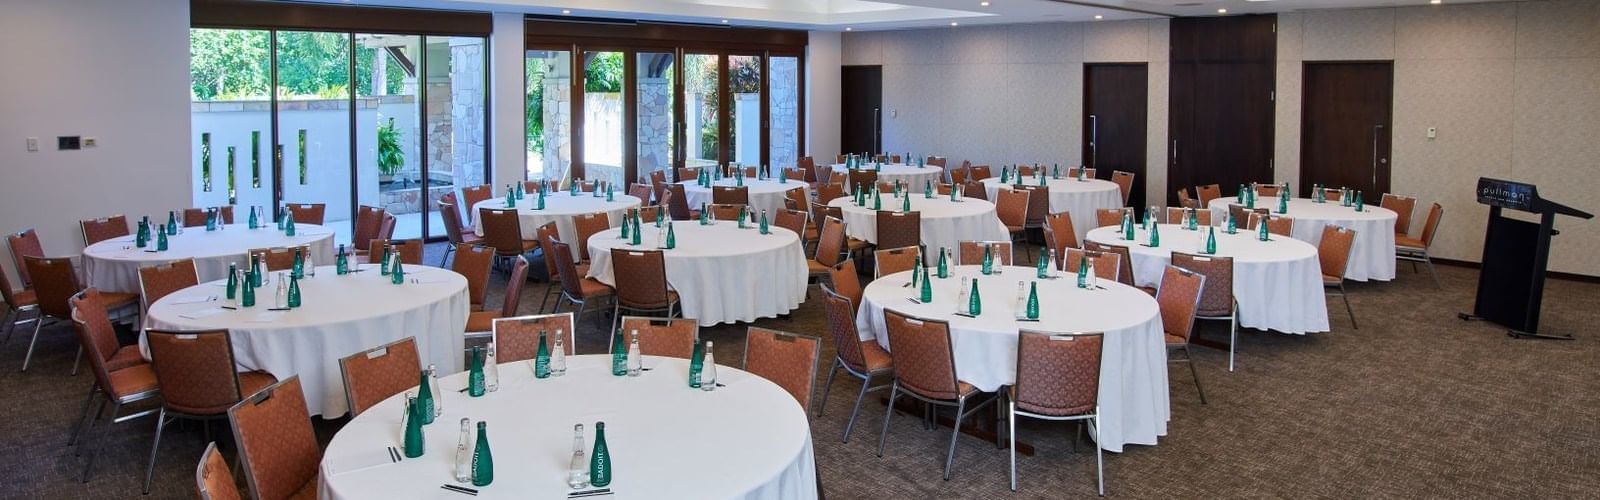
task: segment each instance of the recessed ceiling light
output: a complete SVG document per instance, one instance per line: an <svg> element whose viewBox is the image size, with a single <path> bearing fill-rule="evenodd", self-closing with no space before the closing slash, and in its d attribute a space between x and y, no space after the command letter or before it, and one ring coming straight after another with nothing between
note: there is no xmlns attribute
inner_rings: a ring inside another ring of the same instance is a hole
<svg viewBox="0 0 1600 500"><path fill-rule="evenodd" d="M1225 8L1220 8L1216 10L1219 13L1227 13L1227 9Z"/></svg>
<svg viewBox="0 0 1600 500"><path fill-rule="evenodd" d="M979 5L985 7L990 6L991 2L990 1L984 0L979 3Z"/></svg>
<svg viewBox="0 0 1600 500"><path fill-rule="evenodd" d="M728 24L730 20L726 19L722 19L720 22L723 24Z"/></svg>
<svg viewBox="0 0 1600 500"><path fill-rule="evenodd" d="M959 23L954 21L950 23L950 26L954 27L955 26L959 26Z"/></svg>
<svg viewBox="0 0 1600 500"><path fill-rule="evenodd" d="M571 14L571 10L569 9L564 9L560 12L564 15L569 15Z"/></svg>
<svg viewBox="0 0 1600 500"><path fill-rule="evenodd" d="M1103 19L1103 15L1096 15L1095 14L1094 19L1099 20Z"/></svg>
<svg viewBox="0 0 1600 500"><path fill-rule="evenodd" d="M847 27L846 26L845 31L853 31L853 28L851 27Z"/></svg>
<svg viewBox="0 0 1600 500"><path fill-rule="evenodd" d="M1436 5L1441 4L1442 2L1442 0L1430 0L1430 3Z"/></svg>

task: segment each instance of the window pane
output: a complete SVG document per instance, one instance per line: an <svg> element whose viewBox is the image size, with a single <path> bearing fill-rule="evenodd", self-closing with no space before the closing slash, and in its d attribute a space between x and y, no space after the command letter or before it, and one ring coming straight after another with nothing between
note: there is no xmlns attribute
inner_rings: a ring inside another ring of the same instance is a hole
<svg viewBox="0 0 1600 500"><path fill-rule="evenodd" d="M761 127L760 120L761 108L760 91L762 74L760 56L745 56L733 55L728 57L729 87L731 94L730 102L732 109L730 116L729 140L732 146L729 153L731 163L743 165L761 165Z"/></svg>
<svg viewBox="0 0 1600 500"><path fill-rule="evenodd" d="M777 169L794 167L798 161L799 95L800 90L797 57L780 56L770 58L769 91L770 148L769 159L776 175L780 173Z"/></svg>
<svg viewBox="0 0 1600 500"><path fill-rule="evenodd" d="M685 58L685 121L687 133L686 160L687 167L701 167L719 164L718 110L718 72L717 55L687 54Z"/></svg>
<svg viewBox="0 0 1600 500"><path fill-rule="evenodd" d="M670 53L638 53L637 58L637 146L637 170L641 181L648 182L650 172L666 170L668 179L673 178L671 173L673 138L673 73L674 55Z"/></svg>
<svg viewBox="0 0 1600 500"><path fill-rule="evenodd" d="M530 179L566 179L571 160L570 132L571 128L570 110L571 68L570 51L528 50L525 59L527 157L526 164L526 177Z"/></svg>
<svg viewBox="0 0 1600 500"><path fill-rule="evenodd" d="M614 184L622 181L623 120L623 54L619 52L599 52L585 51L584 56L585 60L584 91L584 177L588 180L606 180Z"/></svg>
<svg viewBox="0 0 1600 500"><path fill-rule="evenodd" d="M252 158L270 174L268 147L270 70L270 38L266 30L191 29L191 118L193 134L193 204L199 208L232 204L267 207L272 204L270 178L262 180L262 187L255 187L251 177ZM258 155L251 157L253 135L259 137L255 147Z"/></svg>
<svg viewBox="0 0 1600 500"><path fill-rule="evenodd" d="M351 93L349 60L350 38L346 33L279 31L277 39L278 138L282 156L281 165L283 201L287 203L325 203L324 224L333 229L339 242L348 244L351 234L350 119ZM271 161L262 163L262 178L271 178ZM270 139L263 133L263 149L269 149L265 143ZM273 153L267 150L263 154L270 159Z"/></svg>
<svg viewBox="0 0 1600 500"><path fill-rule="evenodd" d="M486 104L485 39L476 37L426 37L428 54L427 71L427 100L424 113L427 121L426 137L428 152L425 165L429 189L427 208L430 215L429 236L444 236L445 232L437 213L437 199L457 186L473 186L485 183L485 108Z"/></svg>
<svg viewBox="0 0 1600 500"><path fill-rule="evenodd" d="M421 70L421 37L415 36L357 34L356 38L357 56L357 198L360 204L378 207L397 218L393 238L408 239L421 237L422 198L420 194L424 160L420 150L420 104L417 73Z"/></svg>

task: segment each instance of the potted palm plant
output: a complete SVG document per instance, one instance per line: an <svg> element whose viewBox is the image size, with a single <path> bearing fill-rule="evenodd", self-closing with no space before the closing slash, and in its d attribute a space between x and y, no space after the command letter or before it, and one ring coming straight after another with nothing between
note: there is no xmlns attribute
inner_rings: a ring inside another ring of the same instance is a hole
<svg viewBox="0 0 1600 500"><path fill-rule="evenodd" d="M395 125L394 118L390 117L387 122L379 126L377 132L378 139L377 162L380 176L379 181L384 184L391 183L394 177L405 164L405 155L400 143L401 133Z"/></svg>

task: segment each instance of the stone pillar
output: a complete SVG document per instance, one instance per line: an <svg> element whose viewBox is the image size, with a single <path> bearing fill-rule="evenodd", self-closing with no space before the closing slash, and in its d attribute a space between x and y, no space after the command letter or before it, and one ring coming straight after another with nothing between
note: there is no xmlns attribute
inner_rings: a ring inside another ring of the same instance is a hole
<svg viewBox="0 0 1600 500"><path fill-rule="evenodd" d="M671 169L671 151L669 141L671 130L671 88L667 79L662 77L646 78L642 77L638 79L637 140L637 155L638 175L647 179L651 171Z"/></svg>
<svg viewBox="0 0 1600 500"><path fill-rule="evenodd" d="M465 186L478 185L484 183L485 136L485 115L486 97L485 92L484 39L471 37L452 37L450 41L450 100L449 113L453 128L451 143L451 169L457 184Z"/></svg>
<svg viewBox="0 0 1600 500"><path fill-rule="evenodd" d="M769 83L770 154L769 159L774 174L781 175L777 169L792 167L797 164L798 88L798 64L796 59L781 57L772 59L771 72Z"/></svg>
<svg viewBox="0 0 1600 500"><path fill-rule="evenodd" d="M546 178L558 178L565 181L568 177L572 151L571 147L570 90L571 81L569 77L552 77L547 75L544 81L543 97L544 141L545 147L543 157Z"/></svg>

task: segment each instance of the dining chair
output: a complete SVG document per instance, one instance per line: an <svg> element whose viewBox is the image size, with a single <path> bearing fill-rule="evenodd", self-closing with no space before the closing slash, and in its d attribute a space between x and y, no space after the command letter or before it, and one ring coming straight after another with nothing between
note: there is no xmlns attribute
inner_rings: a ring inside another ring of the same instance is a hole
<svg viewBox="0 0 1600 500"><path fill-rule="evenodd" d="M1414 273L1418 262L1426 264L1435 283L1437 288L1441 288L1437 274L1431 261L1430 249L1436 235L1443 213L1442 205L1435 203L1431 206L1420 238L1396 235L1396 259L1411 261Z"/></svg>
<svg viewBox="0 0 1600 500"><path fill-rule="evenodd" d="M840 368L844 369L848 375L860 379L862 386L854 403L849 419L840 440L847 443L865 396L868 392L889 389L893 384L870 385L874 378L891 374L894 368L893 356L872 339L862 340L857 329L855 319L858 302L824 285L825 305L832 337L836 345L835 354L818 406L818 417L823 414L834 378Z"/></svg>
<svg viewBox="0 0 1600 500"><path fill-rule="evenodd" d="M711 216L714 220L723 221L732 221L737 219L746 209L747 205L743 204L732 204L714 203L705 208L711 212Z"/></svg>
<svg viewBox="0 0 1600 500"><path fill-rule="evenodd" d="M45 318L71 322L76 296L85 288L80 283L69 258L49 258L26 256L24 260L27 268L35 278L34 289L38 307L38 317L21 370L26 373L38 339ZM97 292L93 293L92 303L98 310L111 311L127 307L139 307L139 296L133 293ZM117 348L112 344L103 350L110 370L116 370L143 361L136 345ZM80 345L71 373L76 374L84 351ZM111 331L110 321L106 318L104 327L107 332ZM90 318L98 328L100 317ZM110 338L115 339L114 333Z"/></svg>
<svg viewBox="0 0 1600 500"><path fill-rule="evenodd" d="M447 244L443 253L439 267L444 267L460 245L475 246L481 244L482 238L475 234L464 230L460 214L455 205L451 203L440 202L439 208L447 236Z"/></svg>
<svg viewBox="0 0 1600 500"><path fill-rule="evenodd" d="M859 190L869 190L878 183L878 171L867 169L855 169L847 171L847 179L849 191L853 193Z"/></svg>
<svg viewBox="0 0 1600 500"><path fill-rule="evenodd" d="M666 187L668 183L666 176L668 172L665 168L650 171L649 176L651 194L655 203L660 204L666 191Z"/></svg>
<svg viewBox="0 0 1600 500"><path fill-rule="evenodd" d="M157 413L159 409L146 407L142 403L159 396L160 388L152 367L139 356L136 346L119 347L105 303L96 288L88 288L70 298L67 306L70 311L63 316L72 322L80 348L80 353L87 353L95 379L69 439L69 445L77 443L81 431L86 439L78 445L80 456L87 449L87 457L81 473L81 481L87 482L92 472L95 461L113 425ZM108 421L96 439L86 435L93 432L108 403L112 408ZM123 408L132 405L143 409L126 415L122 414ZM122 354L132 347L133 357L125 358ZM90 406L98 399L93 413L89 413ZM94 439L92 448L89 439Z"/></svg>
<svg viewBox="0 0 1600 500"><path fill-rule="evenodd" d="M967 182L978 182L993 176L989 165L974 165L968 169Z"/></svg>
<svg viewBox="0 0 1600 500"><path fill-rule="evenodd" d="M484 184L483 185L471 186L461 188L461 202L460 206L465 209L467 216L466 222L470 225L476 220L478 204L487 200L495 196L492 185Z"/></svg>
<svg viewBox="0 0 1600 500"><path fill-rule="evenodd" d="M148 313L150 305L171 294L200 284L195 261L191 258L163 263L147 267L141 267L138 272L140 285L141 317L148 321Z"/></svg>
<svg viewBox="0 0 1600 500"><path fill-rule="evenodd" d="M925 165L928 166L943 168L947 165L948 161L946 157L934 155L929 155L925 161Z"/></svg>
<svg viewBox="0 0 1600 500"><path fill-rule="evenodd" d="M497 360L501 364L515 361L534 360L537 356L540 333L544 333L549 343L547 347L553 352L555 340L561 338L564 355L575 355L576 343L575 339L576 331L574 313L565 313L544 314L496 318L490 330L490 342L495 343Z"/></svg>
<svg viewBox="0 0 1600 500"><path fill-rule="evenodd" d="M1255 230L1259 224L1264 222L1267 226L1268 232L1272 234L1288 237L1293 237L1294 218L1287 216L1254 212L1249 215L1249 229Z"/></svg>
<svg viewBox="0 0 1600 500"><path fill-rule="evenodd" d="M854 307L860 305L864 292L858 272L853 259L844 259L828 270L829 279L828 284L835 292L850 300Z"/></svg>
<svg viewBox="0 0 1600 500"><path fill-rule="evenodd" d="M814 158L810 156L803 156L798 159L796 165L796 169L801 171L803 175L802 180L814 187L820 182Z"/></svg>
<svg viewBox="0 0 1600 500"><path fill-rule="evenodd" d="M1127 205L1130 198L1136 176L1135 173L1117 170L1113 170L1112 180L1118 187L1121 197L1123 205Z"/></svg>
<svg viewBox="0 0 1600 500"><path fill-rule="evenodd" d="M557 296L561 290L561 276L555 261L551 240L559 238L559 231L556 223L552 221L539 226L536 230L538 252L544 264L547 283L545 295L541 298L541 305L537 312L544 312L544 307L547 301L553 296ZM589 264L575 263L575 269L579 276L587 276Z"/></svg>
<svg viewBox="0 0 1600 500"><path fill-rule="evenodd" d="M997 190L995 205L997 215L1000 221L1006 228L1012 241L1015 242L1024 232L1030 206L1030 199L1035 192L1021 189L1012 188Z"/></svg>
<svg viewBox="0 0 1600 500"><path fill-rule="evenodd" d="M974 180L968 179L962 186L962 198L968 198L989 201L987 190L984 183Z"/></svg>
<svg viewBox="0 0 1600 500"><path fill-rule="evenodd" d="M981 265L985 251L988 250L997 265L1008 266L1012 264L1012 241L1007 241L958 241L957 265Z"/></svg>
<svg viewBox="0 0 1600 500"><path fill-rule="evenodd" d="M296 223L319 225L323 224L324 220L326 205L321 203L312 203L308 204L294 203L288 203L286 207Z"/></svg>
<svg viewBox="0 0 1600 500"><path fill-rule="evenodd" d="M590 239L596 234L609 230L612 226L607 212L597 212L586 214L581 214L573 217L573 223L578 241L576 242L579 253L579 260L586 263L592 261L588 251Z"/></svg>
<svg viewBox="0 0 1600 500"><path fill-rule="evenodd" d="M698 211L691 209L688 204L688 200L685 189L683 184L679 183L668 184L668 201L669 216L674 220L691 220L698 217Z"/></svg>
<svg viewBox="0 0 1600 500"><path fill-rule="evenodd" d="M1206 286L1202 291L1195 315L1195 319L1210 320L1225 320L1230 323L1229 360L1229 371L1234 371L1234 360L1237 346L1238 318L1238 305L1232 289L1234 265L1233 257L1211 256L1172 252L1171 257L1171 265L1204 275Z"/></svg>
<svg viewBox="0 0 1600 500"><path fill-rule="evenodd" d="M930 405L956 407L953 429L944 466L944 479L948 480L955 450L959 440L961 426L966 417L994 403L999 398L989 398L968 409L969 400L981 393L974 385L961 380L956 370L952 341L947 322L910 316L887 308L884 314L890 349L895 355L894 377L877 454L881 458L892 417L896 410L895 402L901 393Z"/></svg>
<svg viewBox="0 0 1600 500"><path fill-rule="evenodd" d="M1191 197L1187 188L1181 188L1177 190L1177 197L1180 207L1189 208L1199 208L1201 206L1197 200Z"/></svg>
<svg viewBox="0 0 1600 500"><path fill-rule="evenodd" d="M1268 183L1259 183L1255 185L1255 191L1258 198L1276 197L1279 196L1281 189L1280 185Z"/></svg>
<svg viewBox="0 0 1600 500"><path fill-rule="evenodd" d="M33 288L33 280L26 266L25 257L45 257L41 242L35 229L30 228L7 235L7 242L19 280L24 288Z"/></svg>
<svg viewBox="0 0 1600 500"><path fill-rule="evenodd" d="M505 291L502 297L502 306L497 310L490 310L474 311L469 313L465 332L470 333L492 331L494 319L516 316L521 299L524 286L527 281L527 277L529 264L525 257L518 256L514 261L513 268L508 278Z"/></svg>
<svg viewBox="0 0 1600 500"><path fill-rule="evenodd" d="M451 270L461 275L466 279L469 299L469 311L479 311L483 309L486 298L487 287L495 258L493 249L479 245L457 244L456 257L452 262Z"/></svg>
<svg viewBox="0 0 1600 500"><path fill-rule="evenodd" d="M144 333L150 354L150 365L160 390L162 402L157 419L143 491L148 494L153 478L162 435L166 426L179 420L202 421L209 432L209 421L227 418L227 410L250 395L277 382L274 376L264 371L239 372L228 330L180 331L149 329Z"/></svg>
<svg viewBox="0 0 1600 500"><path fill-rule="evenodd" d="M1348 269L1349 260L1357 231L1330 224L1324 226L1318 246L1318 255L1322 278L1325 290L1340 297L1343 301L1352 322L1353 329L1360 329L1349 301L1344 284Z"/></svg>
<svg viewBox="0 0 1600 500"><path fill-rule="evenodd" d="M561 298L576 306L575 316L581 316L587 308L589 301L610 297L615 299L616 292L612 287L579 273L573 260L571 247L552 236L547 239L550 252L546 257L554 257L556 267L560 276ZM625 278L616 282L620 285L627 282L634 281L634 277L622 272L615 259L615 252L613 252L613 269L617 271L613 275ZM560 308L559 300L551 312L558 312Z"/></svg>
<svg viewBox="0 0 1600 500"><path fill-rule="evenodd" d="M390 247L390 251L397 255L404 265L423 265L424 244L421 239L394 240L380 239L373 239L367 246L372 249L376 249L377 253L370 253L357 259L370 263L377 263L382 260L383 247Z"/></svg>
<svg viewBox="0 0 1600 500"><path fill-rule="evenodd" d="M609 331L615 331L620 321L622 311L643 312L662 312L668 318L676 317L679 301L678 293L671 289L665 269L665 253L660 250L641 251L615 247L611 252L611 263L616 284L612 327Z"/></svg>
<svg viewBox="0 0 1600 500"><path fill-rule="evenodd" d="M1256 215L1267 215L1271 212L1265 207L1251 209L1242 204L1228 203L1228 214L1235 222L1236 227L1243 229L1247 229L1252 227L1249 222Z"/></svg>
<svg viewBox="0 0 1600 500"><path fill-rule="evenodd" d="M875 279L901 272L913 270L917 265L920 254L917 246L881 249L874 252L875 274Z"/></svg>
<svg viewBox="0 0 1600 500"><path fill-rule="evenodd" d="M876 223L876 248L884 248L921 247L922 213L917 211L905 212L886 210L880 210L875 213Z"/></svg>
<svg viewBox="0 0 1600 500"><path fill-rule="evenodd" d="M809 205L810 201L809 197L805 188L801 187L796 187L785 190L783 194L786 200L794 201L795 205L794 209L804 209Z"/></svg>
<svg viewBox="0 0 1600 500"><path fill-rule="evenodd" d="M967 182L970 170L970 165L965 165L962 167L949 170L949 180L952 185L963 185Z"/></svg>
<svg viewBox="0 0 1600 500"><path fill-rule="evenodd" d="M128 221L124 215L119 214L102 218L80 220L79 224L83 240L83 245L86 247L105 240L132 235Z"/></svg>
<svg viewBox="0 0 1600 500"><path fill-rule="evenodd" d="M685 168L678 168L675 170L676 178L676 182L682 182L694 180L698 178L700 170L700 168L694 167L687 167Z"/></svg>
<svg viewBox="0 0 1600 500"><path fill-rule="evenodd" d="M1211 201L1222 197L1221 192L1220 184L1208 184L1195 187L1197 198L1197 204L1200 209L1208 209Z"/></svg>
<svg viewBox="0 0 1600 500"><path fill-rule="evenodd" d="M292 269L297 251L303 259L310 254L310 245L305 245L291 247L277 247L252 249L246 255L259 257L267 272L288 270Z"/></svg>
<svg viewBox="0 0 1600 500"><path fill-rule="evenodd" d="M634 183L629 185L628 194L631 196L640 200L641 204L649 204L652 199L652 188L650 185L637 183Z"/></svg>
<svg viewBox="0 0 1600 500"><path fill-rule="evenodd" d="M1192 213L1198 226L1208 226L1212 225L1211 211L1203 208L1199 209L1192 209L1180 207L1167 207L1165 211L1165 217L1162 222L1170 224L1185 224L1185 217Z"/></svg>
<svg viewBox="0 0 1600 500"><path fill-rule="evenodd" d="M507 258L526 254L539 247L538 242L523 239L520 218L517 209L498 209L483 207L479 209L479 226L484 236L481 244L495 249L497 257Z"/></svg>
<svg viewBox="0 0 1600 500"><path fill-rule="evenodd" d="M1054 334L1023 330L1019 332L1016 359L1016 381L1008 388L1006 408L1010 455L1010 489L1017 492L1016 453L1016 421L1018 416L1055 421L1086 421L1096 450L1096 475L1099 494L1104 497L1103 458L1099 400L1100 374L1102 367L1103 333Z"/></svg>
<svg viewBox="0 0 1600 500"><path fill-rule="evenodd" d="M1084 241L1083 250L1118 255L1120 264L1116 281L1122 284L1138 288L1154 297L1157 290L1153 287L1147 287L1137 286L1132 268L1132 259L1130 249L1124 246L1104 244L1092 241Z"/></svg>
<svg viewBox="0 0 1600 500"><path fill-rule="evenodd" d="M299 377L293 376L257 392L229 409L228 415L252 499L303 499L317 497L319 469L322 454L314 431Z"/></svg>
<svg viewBox="0 0 1600 500"><path fill-rule="evenodd" d="M201 500L240 500L242 496L238 489L234 478L226 462L217 449L216 442L212 441L208 443L196 468L195 479L197 497Z"/></svg>
<svg viewBox="0 0 1600 500"><path fill-rule="evenodd" d="M749 204L749 186L712 186L712 202L715 204L726 204L745 205Z"/></svg>
<svg viewBox="0 0 1600 500"><path fill-rule="evenodd" d="M6 313L3 317L3 323L6 334L5 339L0 341L0 345L8 344L17 325L26 323L30 321L41 321L38 305L38 299L34 290L30 288L22 289L14 289L4 269L0 267L0 297L6 306ZM34 316L29 319L23 319L24 315L30 313Z"/></svg>
<svg viewBox="0 0 1600 500"><path fill-rule="evenodd" d="M1053 251L1056 259L1051 263L1057 269L1062 269L1066 249L1080 247L1075 232L1070 212L1063 212L1048 215L1042 228L1047 252Z"/></svg>
<svg viewBox="0 0 1600 500"><path fill-rule="evenodd" d="M826 274L840 261L845 249L845 227L843 222L836 218L824 216L822 228L814 254L813 258L807 261L809 277L817 277Z"/></svg>
<svg viewBox="0 0 1600 500"><path fill-rule="evenodd" d="M1068 273L1077 273L1084 261L1092 261L1094 266L1095 274L1098 279L1120 282L1121 260L1120 255L1116 253L1079 249L1067 249L1064 258L1064 265L1063 270Z"/></svg>
<svg viewBox="0 0 1600 500"><path fill-rule="evenodd" d="M1417 200L1413 197L1404 196L1386 192L1381 198L1380 207L1394 211L1397 215L1394 231L1397 235L1409 235L1409 226Z"/></svg>
<svg viewBox="0 0 1600 500"><path fill-rule="evenodd" d="M1324 200L1328 202L1338 202L1342 201L1342 195L1343 191L1339 188L1326 187L1322 188Z"/></svg>
<svg viewBox="0 0 1600 500"><path fill-rule="evenodd" d="M389 239L389 237L381 235L386 214L386 209L363 205L358 207L351 240L354 246L354 253L359 256L368 254L371 241L377 239Z"/></svg>
<svg viewBox="0 0 1600 500"><path fill-rule="evenodd" d="M664 213L666 209L664 204L660 204L656 205L644 205L638 208L635 212L643 222L648 224L653 222L657 216L658 212ZM671 196L668 194L664 196Z"/></svg>
<svg viewBox="0 0 1600 500"><path fill-rule="evenodd" d="M637 332L642 355L690 359L699 340L699 326L697 320L690 318L681 318L669 319L653 317L625 316L621 319L621 329L628 338L634 338L633 334ZM608 352L614 352L615 346L608 346ZM616 336L609 336L615 342Z"/></svg>
<svg viewBox="0 0 1600 500"><path fill-rule="evenodd" d="M817 202L826 205L833 200L845 196L844 188L841 184L827 183L820 186L818 190Z"/></svg>
<svg viewBox="0 0 1600 500"><path fill-rule="evenodd" d="M1034 261L1031 255L1031 247L1028 243L1027 230L1042 230L1050 211L1048 188L1044 186L1026 185L1012 188L1028 193L1028 201L1023 224L1023 231L1014 232L1014 237L1021 237L1021 245L1030 261Z"/></svg>
<svg viewBox="0 0 1600 500"><path fill-rule="evenodd" d="M1095 209L1097 227L1120 226L1126 214L1133 214L1133 209L1126 207L1121 208L1105 209Z"/></svg>
<svg viewBox="0 0 1600 500"><path fill-rule="evenodd" d="M745 371L773 382L793 396L804 412L809 413L820 357L822 340L818 337L751 326L747 328L743 365Z"/></svg>
<svg viewBox="0 0 1600 500"><path fill-rule="evenodd" d="M1076 177L1080 169L1083 173L1083 176L1087 179L1097 179L1097 169L1089 167L1080 167L1076 168L1069 168L1069 173L1071 177Z"/></svg>
<svg viewBox="0 0 1600 500"><path fill-rule="evenodd" d="M418 386L422 367L415 337L406 338L361 351L339 359L339 365L346 398L351 418L358 416L368 409L393 396Z"/></svg>
<svg viewBox="0 0 1600 500"><path fill-rule="evenodd" d="M1188 364L1202 404L1207 404L1203 389L1190 349L1190 345L1194 331L1194 321L1200 298L1205 287L1206 277L1202 274L1168 264L1164 270L1156 295L1169 362L1182 362ZM1179 351L1183 352L1184 357L1176 358L1171 355Z"/></svg>
<svg viewBox="0 0 1600 500"><path fill-rule="evenodd" d="M204 207L186 208L182 213L184 227L200 227L205 226L212 213L215 212L219 223L224 224L234 224L234 205L224 205L216 207Z"/></svg>

